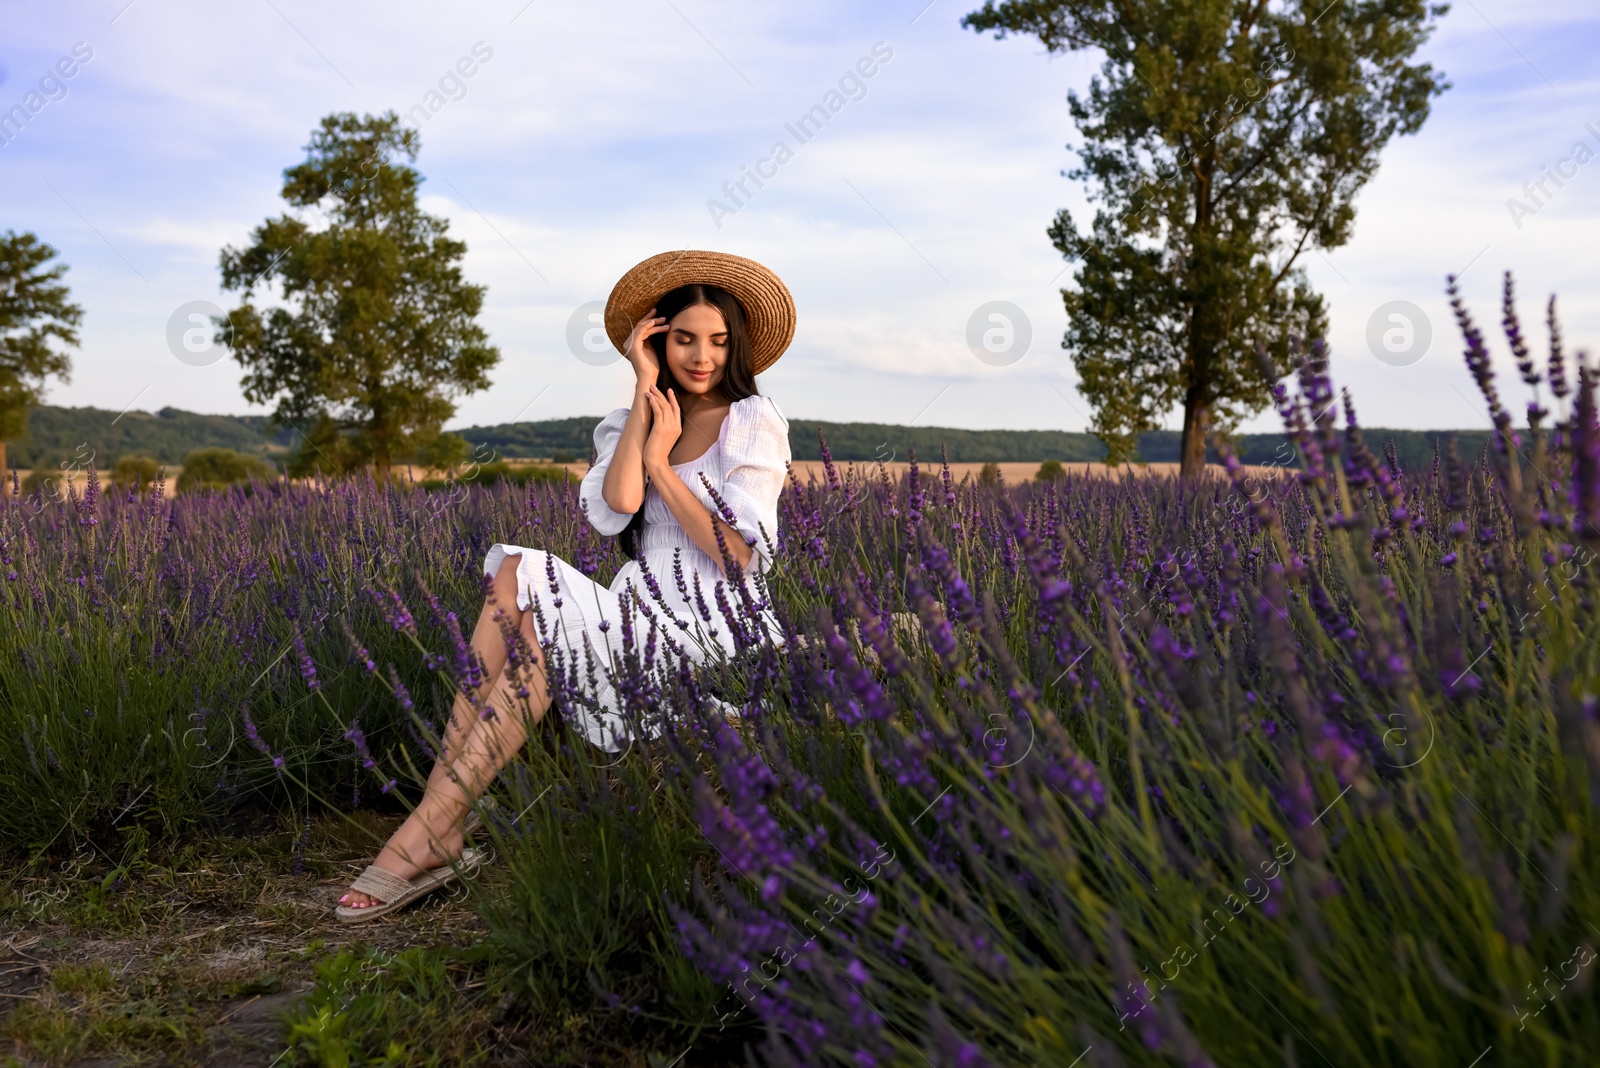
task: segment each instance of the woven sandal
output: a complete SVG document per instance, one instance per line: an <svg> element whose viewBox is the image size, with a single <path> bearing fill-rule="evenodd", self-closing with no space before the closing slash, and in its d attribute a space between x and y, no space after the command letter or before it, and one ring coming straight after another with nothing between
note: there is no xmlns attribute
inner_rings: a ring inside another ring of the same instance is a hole
<svg viewBox="0 0 1600 1068"><path fill-rule="evenodd" d="M371 864L348 888L378 899L380 903L361 908L340 905L335 909L338 920L344 923L357 923L375 919L394 911L453 881L462 873L471 874L481 864L481 854L475 849L465 848L455 865L445 865L425 871L409 882L384 869Z"/></svg>

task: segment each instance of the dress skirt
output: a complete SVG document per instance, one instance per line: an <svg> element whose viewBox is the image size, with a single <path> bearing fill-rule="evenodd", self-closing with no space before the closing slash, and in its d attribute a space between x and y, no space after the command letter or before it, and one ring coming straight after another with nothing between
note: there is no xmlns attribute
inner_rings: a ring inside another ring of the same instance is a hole
<svg viewBox="0 0 1600 1068"><path fill-rule="evenodd" d="M660 669L677 653L700 665L738 652L727 616L755 641L783 642L783 633L769 607L762 605L758 585L747 575L745 586L752 595L747 603L720 574L708 581L705 571L711 561L697 548L645 548L642 564L632 559L622 566L609 587L598 583L553 552L506 543L494 543L484 559L484 574L494 576L507 556L517 555L517 608L536 611L533 624L552 675L560 674L583 691L580 700L563 704L561 714L595 746L611 753L627 747L635 734L626 721L614 680L622 672L625 623L631 631L635 657L653 647L654 659L647 669ZM684 565L691 553L701 559ZM653 627L657 640L648 642Z"/></svg>

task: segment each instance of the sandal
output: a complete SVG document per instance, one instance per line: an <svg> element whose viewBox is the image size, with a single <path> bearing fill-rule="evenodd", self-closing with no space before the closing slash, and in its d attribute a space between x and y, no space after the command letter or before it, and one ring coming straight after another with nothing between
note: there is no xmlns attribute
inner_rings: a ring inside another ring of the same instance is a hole
<svg viewBox="0 0 1600 1068"><path fill-rule="evenodd" d="M360 908L341 905L335 909L338 920L344 923L364 922L390 913L453 881L462 873L471 874L481 865L480 852L469 847L464 849L458 861L425 871L409 882L384 869L370 864L348 889L379 899L379 903Z"/></svg>

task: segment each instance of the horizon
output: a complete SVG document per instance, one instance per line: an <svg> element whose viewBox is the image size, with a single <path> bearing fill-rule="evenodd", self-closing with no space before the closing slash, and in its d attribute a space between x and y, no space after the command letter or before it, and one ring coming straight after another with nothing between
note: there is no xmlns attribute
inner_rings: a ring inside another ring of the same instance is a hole
<svg viewBox="0 0 1600 1068"><path fill-rule="evenodd" d="M1076 430L1053 427L962 427L929 424L915 428L923 431L954 430L970 433L1070 433L1097 437L1092 430ZM1364 434L1393 431L1433 434L1472 433L1490 433L1494 427L1462 427L1414 428L1397 426L1363 425L1359 428ZM453 432L477 428L489 428L576 419L602 419L604 414L579 413L575 414L497 423L480 423L444 428ZM243 413L205 412L168 405L172 410L191 415L230 418L270 418L272 412L247 412ZM828 420L791 416L789 422L877 425L910 428L915 424L885 423L869 420ZM45 403L37 408L47 408L107 412L113 410L91 405L66 405ZM161 419L160 411L131 407L120 415L139 414ZM1238 435L1268 435L1286 433L1281 429L1239 430ZM1175 428L1159 428L1146 434L1179 433ZM1514 424L1515 430L1525 428Z"/></svg>

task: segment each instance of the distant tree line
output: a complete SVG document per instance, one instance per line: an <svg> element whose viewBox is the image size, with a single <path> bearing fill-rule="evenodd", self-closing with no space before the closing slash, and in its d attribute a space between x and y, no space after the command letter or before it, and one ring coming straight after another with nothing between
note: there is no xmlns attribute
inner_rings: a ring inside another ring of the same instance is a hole
<svg viewBox="0 0 1600 1068"><path fill-rule="evenodd" d="M223 447L280 464L295 442L293 430L268 431L270 416L205 415L167 407L155 414L129 410L113 422L116 413L101 409L40 406L31 411L27 436L12 445L17 468L53 467L73 457L80 444L94 450L97 467L106 472L122 455L141 454L167 464L179 465L194 448ZM836 423L794 419L790 427L791 450L795 460L820 460L820 430L835 461L906 460L914 447L919 463L937 465L943 444L951 462L1037 462L1049 459L1068 464L1105 460L1107 446L1093 434L1045 430L975 430L862 423ZM456 431L480 458L541 459L569 462L588 460L599 415L466 428ZM1392 441L1401 466L1412 471L1431 463L1435 446L1454 436L1463 459L1474 459L1489 441L1489 431L1430 431L1367 429L1367 440L1380 447ZM1281 434L1247 434L1234 438L1234 448L1244 463L1295 465ZM1149 462L1179 462L1182 436L1176 431L1154 431L1139 437L1139 456Z"/></svg>

